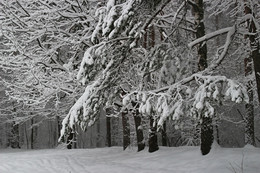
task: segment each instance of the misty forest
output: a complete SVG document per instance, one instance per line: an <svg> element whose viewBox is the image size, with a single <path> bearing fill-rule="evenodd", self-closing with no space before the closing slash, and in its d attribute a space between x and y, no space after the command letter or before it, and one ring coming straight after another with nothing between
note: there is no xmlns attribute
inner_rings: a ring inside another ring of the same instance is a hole
<svg viewBox="0 0 260 173"><path fill-rule="evenodd" d="M159 172L163 173L174 172L214 173L224 172L237 173L241 172L257 173L260 169L260 12L260 0L0 0L0 155L0 172L12 173L29 172L76 172L105 172L146 173ZM47 159L52 159L51 164L47 164Z"/></svg>

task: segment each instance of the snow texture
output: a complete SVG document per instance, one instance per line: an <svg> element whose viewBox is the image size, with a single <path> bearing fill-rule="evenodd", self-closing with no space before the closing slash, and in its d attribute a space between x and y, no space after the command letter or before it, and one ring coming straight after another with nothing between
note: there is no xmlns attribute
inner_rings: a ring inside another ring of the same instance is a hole
<svg viewBox="0 0 260 173"><path fill-rule="evenodd" d="M90 149L76 149L72 150L56 149L34 150L0 150L0 172L4 173L85 173L138 173L203 173L230 173L235 172L258 173L260 169L260 161L259 159L260 149L248 145L243 148L221 148L215 143L210 154L206 156L201 155L198 147L181 147L173 148L160 147L160 150L154 153L149 153L146 151L136 152L136 148L131 148L124 151L120 147Z"/></svg>

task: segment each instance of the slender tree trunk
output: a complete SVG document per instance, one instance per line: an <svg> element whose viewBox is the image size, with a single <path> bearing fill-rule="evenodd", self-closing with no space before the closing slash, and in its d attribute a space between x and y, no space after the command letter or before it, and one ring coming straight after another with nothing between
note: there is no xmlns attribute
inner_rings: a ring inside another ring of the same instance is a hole
<svg viewBox="0 0 260 173"><path fill-rule="evenodd" d="M66 140L67 144L67 149L72 149L73 137L74 136L73 133L70 133L68 137L67 138L67 142Z"/></svg>
<svg viewBox="0 0 260 173"><path fill-rule="evenodd" d="M134 119L136 131L137 138L138 152L143 150L145 148L145 144L143 140L144 140L143 134L142 123L141 125L142 120L140 114L139 116L139 112L138 114L134 115Z"/></svg>
<svg viewBox="0 0 260 173"><path fill-rule="evenodd" d="M256 28L255 24L253 20L248 20L247 23L247 27L249 31L249 33L253 33L246 37L249 38L251 48L251 52L249 57L245 58L245 76L249 76L252 75L253 71L252 63L253 61L254 68L257 87L258 98L259 104L260 102L260 58L259 47L259 43L256 37ZM254 115L253 94L253 81L249 79L248 83L247 84L247 89L249 97L249 102L246 106L246 115L245 119L246 123L245 132L245 142L246 144L250 144L255 146L254 124ZM245 4L245 11L244 9L245 14L250 14L254 15L252 11L252 10L247 3L247 0L244 0Z"/></svg>
<svg viewBox="0 0 260 173"><path fill-rule="evenodd" d="M109 147L113 146L111 144L111 117L106 117L106 121L107 135L106 133L107 146Z"/></svg>
<svg viewBox="0 0 260 173"><path fill-rule="evenodd" d="M143 140L144 140L143 132L142 121L141 114L139 112L139 105L136 105L139 103L133 102L132 104L135 109L135 111L133 115L134 117L135 126L137 139L138 151L138 152L144 149L145 148L145 144Z"/></svg>
<svg viewBox="0 0 260 173"><path fill-rule="evenodd" d="M164 122L162 132L161 130L162 140L162 146L167 146L167 140L166 127L166 122Z"/></svg>
<svg viewBox="0 0 260 173"><path fill-rule="evenodd" d="M218 124L215 125L216 129L216 134L217 142L220 146L220 138L219 131Z"/></svg>
<svg viewBox="0 0 260 173"><path fill-rule="evenodd" d="M215 122L216 136L217 143L220 145L220 141L219 130L219 124L218 126L219 118L218 120L216 115L215 117ZM221 29L219 27L219 15L216 15L215 20L216 26L216 30L217 30ZM220 44L220 38L218 37L216 37L216 45L219 46Z"/></svg>
<svg viewBox="0 0 260 173"><path fill-rule="evenodd" d="M34 149L34 139L35 141L34 136L34 127L33 126L34 122L34 118L32 118L31 121L31 149Z"/></svg>
<svg viewBox="0 0 260 173"><path fill-rule="evenodd" d="M10 144L12 148L20 148L20 144L19 141L20 143L19 137L20 139L19 134L19 125L14 123L16 122L14 121L13 121L12 125L11 129L12 127L11 133L12 135ZM16 112L16 109L13 103L13 112Z"/></svg>
<svg viewBox="0 0 260 173"><path fill-rule="evenodd" d="M76 136L75 132L71 132L67 138L67 149L77 148L76 140Z"/></svg>
<svg viewBox="0 0 260 173"><path fill-rule="evenodd" d="M11 132L12 134L12 139L10 144L12 148L20 148L19 137L19 125L14 123L13 124Z"/></svg>
<svg viewBox="0 0 260 173"><path fill-rule="evenodd" d="M250 74L251 76L253 72L252 63L252 57L250 56L244 59L245 71L245 76L247 77L249 76L246 87L247 87L247 91L249 98L249 104L248 102L245 106L246 110L245 123L245 143L248 144L255 145L254 134L254 113L253 96L254 98L253 89L253 82L251 78L250 80Z"/></svg>
<svg viewBox="0 0 260 173"><path fill-rule="evenodd" d="M206 117L202 115L201 132L201 149L202 155L205 155L209 153L213 142L213 132L212 117ZM203 0L194 0L193 10L194 14L196 29L196 37L197 39L204 36L205 34L205 28L203 20L204 18L204 13ZM207 66L207 46L205 42L202 42L198 44L197 53L198 51L198 69L199 71L203 71Z"/></svg>
<svg viewBox="0 0 260 173"><path fill-rule="evenodd" d="M154 123L154 121L153 117L150 117L150 124L149 139L149 147L148 151L150 152L154 152L158 150L159 150L157 135L156 132L157 128L156 124L155 126L153 125L157 123Z"/></svg>
<svg viewBox="0 0 260 173"><path fill-rule="evenodd" d="M55 134L56 132L55 136L55 140L54 143L55 141L55 146L59 145L58 144L58 140L60 136L60 132L62 127L61 123L60 116L56 116L55 121L55 130L56 128L55 132L56 130Z"/></svg>
<svg viewBox="0 0 260 173"><path fill-rule="evenodd" d="M97 128L97 142L96 146L99 147L101 147L101 134L100 129L101 131L100 126L100 119L96 122Z"/></svg>
<svg viewBox="0 0 260 173"><path fill-rule="evenodd" d="M29 140L27 130L27 123L24 123L24 135L25 133L24 137L25 135L26 145L27 149L29 149Z"/></svg>
<svg viewBox="0 0 260 173"><path fill-rule="evenodd" d="M125 150L130 144L130 128L128 115L128 111L126 110L122 112L122 117L123 133L123 150Z"/></svg>

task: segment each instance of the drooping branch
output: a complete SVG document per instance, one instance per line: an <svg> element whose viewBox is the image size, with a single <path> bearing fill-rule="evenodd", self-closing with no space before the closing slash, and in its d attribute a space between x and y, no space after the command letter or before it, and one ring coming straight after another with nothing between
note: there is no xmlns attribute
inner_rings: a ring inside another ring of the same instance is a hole
<svg viewBox="0 0 260 173"><path fill-rule="evenodd" d="M188 44L188 47L191 48L196 45L200 43L211 39L217 36L230 32L233 28L234 27L226 27L228 28L224 28L213 32L205 35L205 36L199 38L195 40Z"/></svg>

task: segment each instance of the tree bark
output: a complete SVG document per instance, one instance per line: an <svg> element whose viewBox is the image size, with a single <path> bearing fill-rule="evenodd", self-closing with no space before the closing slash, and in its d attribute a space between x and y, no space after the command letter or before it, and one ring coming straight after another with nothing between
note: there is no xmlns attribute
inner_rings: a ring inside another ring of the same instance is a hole
<svg viewBox="0 0 260 173"><path fill-rule="evenodd" d="M213 142L213 132L212 117L204 117L202 114L201 133L201 149L202 155L205 155L209 153ZM196 37L197 39L204 36L205 34L205 28L203 20L204 18L204 13L203 0L194 0L195 5L194 3L192 6L193 8L193 12L195 20ZM207 46L205 42L202 42L198 44L197 53L198 51L198 71L202 71L207 68Z"/></svg>
<svg viewBox="0 0 260 173"><path fill-rule="evenodd" d="M11 144L11 148L20 148L19 137L19 125L14 123L13 122L12 131L11 129L12 136L10 146Z"/></svg>
<svg viewBox="0 0 260 173"><path fill-rule="evenodd" d="M111 117L106 117L106 121L107 135L106 133L107 146L109 147L113 146L111 144Z"/></svg>
<svg viewBox="0 0 260 173"><path fill-rule="evenodd" d="M14 121L13 120L11 132L12 135L10 143L11 148L20 148L20 142L19 137L20 139L19 132L19 125L14 123L16 122ZM13 103L13 112L16 112L16 109Z"/></svg>
<svg viewBox="0 0 260 173"><path fill-rule="evenodd" d="M205 155L209 153L211 149L211 146L213 142L213 133L212 118L210 117L204 117L203 115L202 119L201 128L201 149L202 155Z"/></svg>
<svg viewBox="0 0 260 173"><path fill-rule="evenodd" d="M31 121L31 149L34 149L34 140L35 142L34 135L34 127L33 126L34 122L34 118L32 118Z"/></svg>
<svg viewBox="0 0 260 173"><path fill-rule="evenodd" d="M157 135L156 132L157 128L156 124L154 127L154 121L153 117L150 117L150 124L149 139L149 147L148 151L150 152L154 152L158 150L159 150Z"/></svg>
<svg viewBox="0 0 260 173"><path fill-rule="evenodd" d="M76 140L76 136L75 132L70 132L69 136L67 138L67 149L77 148Z"/></svg>
<svg viewBox="0 0 260 173"><path fill-rule="evenodd" d="M162 146L167 146L167 140L166 127L166 122L164 122L162 132L161 130L162 140Z"/></svg>
<svg viewBox="0 0 260 173"><path fill-rule="evenodd" d="M134 112L133 116L134 116L135 127L136 131L137 140L138 152L144 149L145 147L143 132L142 121L141 116L138 110L139 106L139 105L137 106L138 103L134 102L132 104L135 109Z"/></svg>
<svg viewBox="0 0 260 173"><path fill-rule="evenodd" d="M245 63L245 76L249 76L253 74L253 70L252 63L253 61L256 81L257 86L258 100L260 104L260 61L259 44L258 40L256 38L256 28L255 24L253 20L248 20L247 22L247 26L249 33L253 33L248 36L245 38L249 38L251 48L251 52L249 56L250 57L245 58L244 65ZM247 83L247 90L249 98L249 102L246 106L246 115L245 120L246 124L245 129L245 142L246 144L250 144L255 146L254 122L254 115L253 92L253 82L250 78ZM248 5L246 0L244 0L245 5L244 10L245 14L250 14L254 15L251 8Z"/></svg>
<svg viewBox="0 0 260 173"><path fill-rule="evenodd" d="M130 144L130 130L129 119L127 115L128 115L128 111L126 110L122 112L122 117L123 133L123 150L125 150Z"/></svg>

